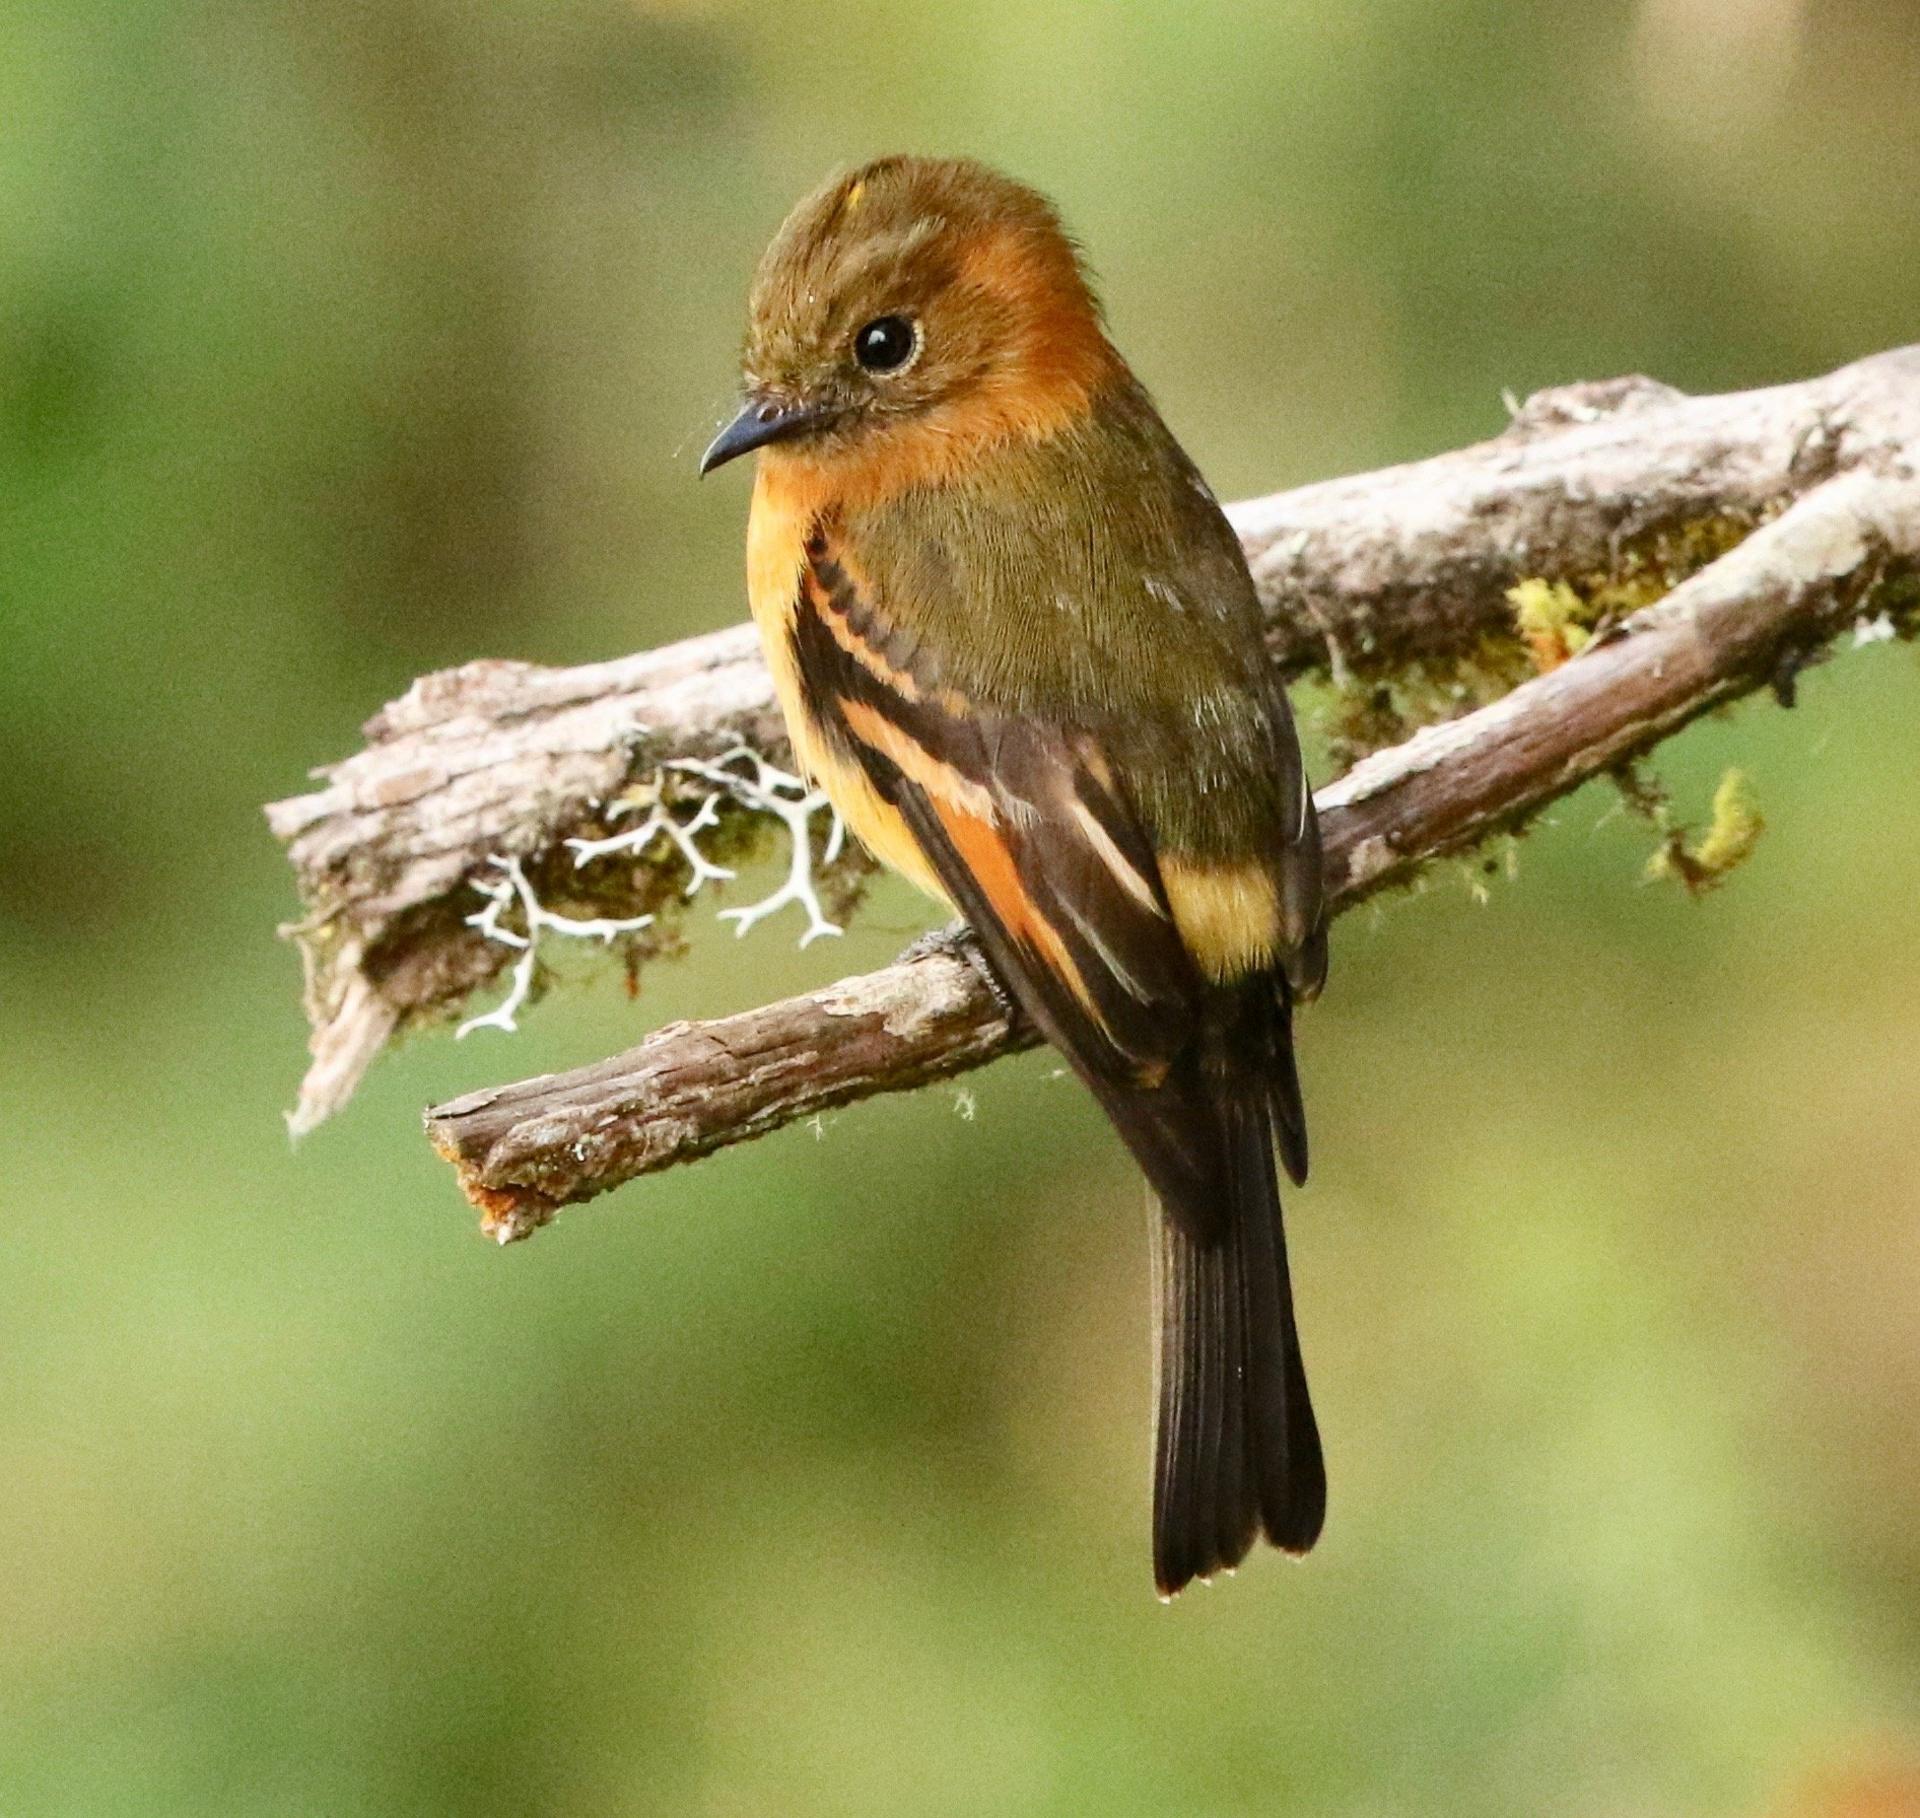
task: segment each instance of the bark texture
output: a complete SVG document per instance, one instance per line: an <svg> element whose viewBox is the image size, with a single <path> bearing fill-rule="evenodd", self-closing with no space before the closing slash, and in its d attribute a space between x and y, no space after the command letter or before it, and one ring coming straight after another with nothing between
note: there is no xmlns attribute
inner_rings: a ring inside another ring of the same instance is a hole
<svg viewBox="0 0 1920 1818"><path fill-rule="evenodd" d="M1800 665L1865 614L1913 614L1914 559L1920 556L1920 480L1902 458L1890 458L1830 479L1660 602L1614 627L1582 653L1467 717L1426 727L1403 745L1372 755L1318 795L1336 912L1413 875L1422 864L1515 825L1590 777L1622 764L1717 705L1769 684L1785 694ZM558 1209L627 1180L868 1094L916 1086L983 1063L1033 1039L1010 1024L977 971L958 955L935 952L735 1017L665 1027L630 1051L592 1067L469 1095L426 1113L427 1132L500 1242L529 1234Z"/></svg>
<svg viewBox="0 0 1920 1818"><path fill-rule="evenodd" d="M1401 467L1321 483L1230 508L1267 609L1274 659L1288 675L1322 674L1359 692L1466 663L1512 664L1520 651L1507 590L1523 580L1562 583L1604 605L1596 646L1552 674L1365 760L1321 795L1340 900L1404 877L1425 858L1472 843L1820 645L1874 597L1905 603L1895 583L1919 551L1908 490L1920 451L1920 349L1908 347L1800 384L1694 399L1643 377L1577 385L1535 395L1491 441ZM778 761L786 744L750 627L740 627L639 656L564 671L487 661L425 678L368 724L365 749L320 774L321 788L266 811L293 864L306 913L289 928L306 961L312 1060L291 1124L303 1131L338 1109L387 1040L409 1024L448 1016L514 956L467 925L476 883L504 856L564 896L573 876L562 842L609 831L603 805L674 758L710 758L741 741ZM577 1074L476 1095L430 1115L430 1127L477 1199L492 1195L509 1231L570 1199L869 1090L917 1083L989 1057L1012 1039L964 962L936 955L746 1016L660 1032L629 1054ZM681 877L670 864L628 866L589 899L597 912L626 915L667 903ZM583 1155L572 1175L553 1159L569 1143Z"/></svg>

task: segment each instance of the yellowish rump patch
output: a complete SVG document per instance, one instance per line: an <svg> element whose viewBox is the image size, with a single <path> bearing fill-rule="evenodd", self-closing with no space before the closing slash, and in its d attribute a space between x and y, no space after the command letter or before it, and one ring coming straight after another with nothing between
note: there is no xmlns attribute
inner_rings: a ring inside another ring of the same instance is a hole
<svg viewBox="0 0 1920 1818"><path fill-rule="evenodd" d="M1188 951L1210 977L1224 982L1272 964L1280 948L1281 911L1277 887L1269 870L1263 865L1224 866L1196 864L1170 856L1160 859L1161 874L1174 922Z"/></svg>

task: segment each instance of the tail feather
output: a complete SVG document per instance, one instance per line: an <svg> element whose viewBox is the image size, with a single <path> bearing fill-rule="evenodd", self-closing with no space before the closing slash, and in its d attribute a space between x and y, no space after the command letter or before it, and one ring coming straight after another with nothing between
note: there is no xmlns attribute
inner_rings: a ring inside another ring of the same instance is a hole
<svg viewBox="0 0 1920 1818"><path fill-rule="evenodd" d="M1233 1267L1232 1248L1224 1246L1218 1274L1217 1309L1220 1435L1217 1447L1215 1549L1223 1562L1243 1557L1253 1539L1256 1488L1250 1449L1242 1437L1249 1432L1250 1399L1254 1385L1245 1363L1249 1343L1247 1298L1242 1289L1244 1277Z"/></svg>
<svg viewBox="0 0 1920 1818"><path fill-rule="evenodd" d="M1296 1554L1309 1550L1320 1535L1326 1508L1326 1482L1320 1438L1311 1404L1294 1312L1272 1140L1258 1113L1242 1117L1236 1223L1242 1246L1241 1273L1246 1306L1249 1436L1257 1479L1261 1527L1272 1544Z"/></svg>
<svg viewBox="0 0 1920 1818"><path fill-rule="evenodd" d="M1162 1212L1157 1266L1159 1310L1154 1536L1155 1577L1163 1596L1242 1559L1258 1532L1289 1552L1304 1552L1316 1541L1324 1518L1326 1493L1323 1461L1295 1327L1280 1214L1272 1106L1264 1097L1236 1096L1220 1112L1228 1216L1201 1236L1194 1220Z"/></svg>
<svg viewBox="0 0 1920 1818"><path fill-rule="evenodd" d="M1270 1107L1281 1160L1294 1186L1304 1186L1308 1171L1308 1142L1306 1121L1291 1032L1292 993L1283 985L1277 993L1273 1008L1275 1033L1269 1044L1269 1079Z"/></svg>

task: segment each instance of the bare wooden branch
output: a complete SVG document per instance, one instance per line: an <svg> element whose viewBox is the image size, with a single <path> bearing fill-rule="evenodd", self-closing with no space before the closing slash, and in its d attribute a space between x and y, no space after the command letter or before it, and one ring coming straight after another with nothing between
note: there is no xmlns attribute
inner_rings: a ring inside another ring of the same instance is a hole
<svg viewBox="0 0 1920 1818"><path fill-rule="evenodd" d="M1647 379L1625 379L1540 393L1492 441L1411 465L1319 484L1231 508L1265 601L1276 662L1287 672L1365 681L1459 660L1498 641L1515 654L1506 589L1524 578L1567 579L1591 591L1652 598L1772 516L1838 477L1920 444L1920 348L1887 353L1810 382L1723 397L1689 398ZM564 892L574 881L562 842L608 831L599 806L670 758L711 757L739 738L778 759L785 741L751 632L744 626L640 656L566 671L487 661L426 678L368 724L366 749L322 773L323 788L267 810L272 831L287 845L307 913L288 930L304 954L313 1059L291 1125L306 1130L340 1106L388 1038L409 1024L450 1014L512 956L467 924L475 882L503 855ZM669 868L635 866L595 885L594 908L621 916L667 904L677 881Z"/></svg>
<svg viewBox="0 0 1920 1818"><path fill-rule="evenodd" d="M1627 761L1718 704L1771 683L1778 687L1838 633L1881 611L1912 617L1920 557L1920 481L1913 446L1882 448L1821 483L1726 555L1565 663L1467 717L1426 727L1403 745L1368 758L1318 796L1336 910L1412 876L1422 864L1516 824L1587 779ZM500 1241L526 1235L559 1208L629 1179L867 1094L910 1087L978 1065L1032 1038L1010 1027L978 974L962 958L936 952L739 1016L664 1028L627 1053L590 1068L470 1095L427 1113L427 1131Z"/></svg>

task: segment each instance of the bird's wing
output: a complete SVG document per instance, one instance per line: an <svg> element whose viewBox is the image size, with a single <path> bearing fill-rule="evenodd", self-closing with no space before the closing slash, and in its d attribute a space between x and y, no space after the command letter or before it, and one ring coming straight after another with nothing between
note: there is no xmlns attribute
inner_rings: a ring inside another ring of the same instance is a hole
<svg viewBox="0 0 1920 1818"><path fill-rule="evenodd" d="M973 926L993 970L1025 1012L1090 1085L1176 1216L1203 1228L1217 1216L1221 1187L1216 1117L1192 1061L1207 989L1174 924L1153 850L1123 789L1088 731L983 710L954 691L917 679L878 605L864 597L828 538L811 541L790 634L816 736L857 764L882 800L897 812L948 894Z"/></svg>

